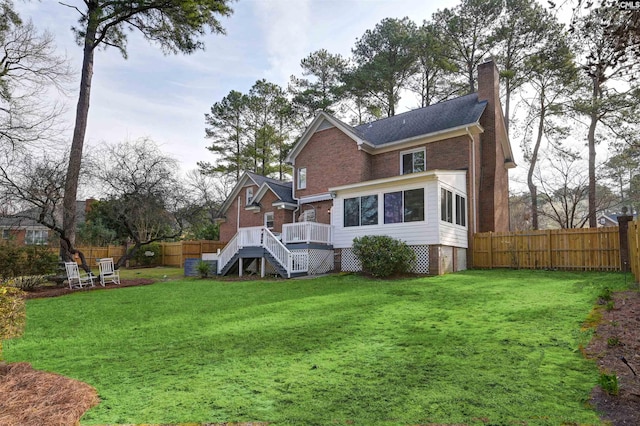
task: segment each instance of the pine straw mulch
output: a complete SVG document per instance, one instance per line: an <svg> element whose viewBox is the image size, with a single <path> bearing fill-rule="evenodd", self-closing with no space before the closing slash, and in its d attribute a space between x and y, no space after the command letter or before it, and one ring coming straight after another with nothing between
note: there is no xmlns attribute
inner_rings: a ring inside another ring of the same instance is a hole
<svg viewBox="0 0 640 426"><path fill-rule="evenodd" d="M640 377L635 374L640 374L640 293L636 291L626 291L613 294L614 309L610 310L601 307L597 310L602 314L602 318L597 327L594 337L585 350L587 356L596 360L600 370L607 374L614 374L618 377L619 394L615 396L609 395L599 387L594 388L591 394L591 404L600 413L602 418L615 426L640 425ZM628 365L623 360L627 361Z"/></svg>
<svg viewBox="0 0 640 426"><path fill-rule="evenodd" d="M602 305L596 310L603 316L599 322L593 339L585 349L585 355L596 360L601 371L617 375L620 390L617 396L609 395L597 387L592 390L590 403L601 414L601 418L614 426L640 425L640 378L633 373L631 369L640 375L640 293L636 291L627 291L614 294L615 309L607 311ZM78 425L82 415L90 408L99 402L95 389L84 383L55 374L33 370L27 362L0 366L0 426ZM106 289L99 285L95 287L78 290L59 288L32 292L28 297L54 297L73 292ZM107 289L150 284L155 281L146 279L122 281L121 286L107 285ZM263 426L269 423L216 423L202 426ZM622 361L624 356L631 368Z"/></svg>
<svg viewBox="0 0 640 426"><path fill-rule="evenodd" d="M29 363L14 363L6 365L0 365L0 425L9 426L76 425L81 416L90 408L98 404L99 400L96 390L85 383L62 376L56 374L33 370Z"/></svg>

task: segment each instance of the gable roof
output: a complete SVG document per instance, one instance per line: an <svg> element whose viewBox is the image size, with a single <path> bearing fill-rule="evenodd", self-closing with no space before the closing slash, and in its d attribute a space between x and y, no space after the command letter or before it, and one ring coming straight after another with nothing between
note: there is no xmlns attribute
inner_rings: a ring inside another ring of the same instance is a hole
<svg viewBox="0 0 640 426"><path fill-rule="evenodd" d="M487 105L487 101L479 101L477 92L467 95L371 122L353 127L324 112L318 114L292 149L286 160L289 164L295 163L295 158L313 135L325 122L339 129L367 151L384 148L385 146L424 137L433 136L473 126L477 127L479 133L483 130L478 122Z"/></svg>
<svg viewBox="0 0 640 426"><path fill-rule="evenodd" d="M26 228L47 228L38 222L36 221L41 211L36 207L32 207L14 215L0 216L0 227L5 228L17 229ZM76 201L76 225L84 223L86 220L86 201ZM62 222L62 216L60 210L62 206L60 204L55 211L55 220L60 223ZM49 221L52 217L48 217Z"/></svg>
<svg viewBox="0 0 640 426"><path fill-rule="evenodd" d="M468 95L399 114L394 116L363 124L355 127L354 131L364 139L376 146L429 134L478 123L479 120L487 105L487 101L478 101L477 92Z"/></svg>
<svg viewBox="0 0 640 426"><path fill-rule="evenodd" d="M254 184L259 187L254 196L254 203L258 203L267 190L271 190L280 201L286 203L294 204L297 202L293 199L292 190L292 182L287 182L267 177L251 172L245 172L238 181L236 185L221 207L220 214L224 215L234 200L239 194L242 188L248 184Z"/></svg>

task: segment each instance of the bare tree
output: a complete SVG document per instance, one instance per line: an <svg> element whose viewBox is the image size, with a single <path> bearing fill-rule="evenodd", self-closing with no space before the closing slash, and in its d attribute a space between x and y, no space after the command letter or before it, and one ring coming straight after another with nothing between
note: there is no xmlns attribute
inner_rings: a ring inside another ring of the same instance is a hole
<svg viewBox="0 0 640 426"><path fill-rule="evenodd" d="M71 74L65 57L57 55L53 37L50 33L37 31L31 22L23 23L17 14L11 12L10 3L4 3L0 9L0 16L4 22L0 26L0 149L3 151L33 147L60 135L62 131L59 118L64 109L57 103L52 104L42 101L47 91L51 89L63 90Z"/></svg>
<svg viewBox="0 0 640 426"><path fill-rule="evenodd" d="M554 224L562 228L582 228L588 223L590 215L588 206L589 176L585 169L582 159L577 153L555 147L548 154L544 166L544 176L538 168L536 175L540 189L539 215L547 218ZM615 201L615 197L606 187L598 186L598 194L596 206L596 212L604 211Z"/></svg>
<svg viewBox="0 0 640 426"><path fill-rule="evenodd" d="M177 166L176 160L163 154L155 143L147 139L141 139L134 141L128 141L106 147L103 152L97 154L103 159L108 157L109 161L93 161L91 172L95 182L107 197L96 206L106 224L116 231L119 236L127 238L133 243L133 247L116 262L118 268L135 255L143 246L159 241L179 238L192 211L189 207L187 194L176 174Z"/></svg>
<svg viewBox="0 0 640 426"><path fill-rule="evenodd" d="M7 207L2 216L18 219L33 220L55 232L60 238L61 244L70 249L71 253L80 257L83 267L86 271L90 270L87 264L83 253L71 247L63 228L62 209L66 170L66 153L58 155L49 151L40 153L31 152L27 154L17 151L3 154L0 160L0 204Z"/></svg>

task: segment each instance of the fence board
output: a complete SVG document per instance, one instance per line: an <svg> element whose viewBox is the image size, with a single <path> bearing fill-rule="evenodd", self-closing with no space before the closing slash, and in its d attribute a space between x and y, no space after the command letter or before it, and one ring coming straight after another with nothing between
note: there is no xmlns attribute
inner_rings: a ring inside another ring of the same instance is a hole
<svg viewBox="0 0 640 426"><path fill-rule="evenodd" d="M533 231L521 231L509 233L483 233L475 234L473 238L473 266L477 268L507 268L540 269L595 270L603 271L620 270L620 254L619 231L618 227L608 227L604 228L588 228Z"/></svg>
<svg viewBox="0 0 640 426"><path fill-rule="evenodd" d="M218 249L222 249L227 244L224 242L202 240L204 241L185 241L168 243L164 242L159 243L161 250L161 266L168 266L183 267L186 258L201 258L202 253L215 253ZM77 248L82 251L86 259L89 266L97 267L96 259L107 257L112 257L116 260L120 257L124 255L126 249L122 246L114 246L100 247L86 246Z"/></svg>

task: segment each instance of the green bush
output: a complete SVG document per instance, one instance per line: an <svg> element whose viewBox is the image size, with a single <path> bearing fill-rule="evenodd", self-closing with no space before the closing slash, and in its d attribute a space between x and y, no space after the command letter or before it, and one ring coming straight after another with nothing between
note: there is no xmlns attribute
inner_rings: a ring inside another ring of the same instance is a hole
<svg viewBox="0 0 640 426"><path fill-rule="evenodd" d="M2 341L10 338L19 337L22 333L24 329L26 315L25 310L25 302L22 291L16 288L0 286L0 360L2 360Z"/></svg>
<svg viewBox="0 0 640 426"><path fill-rule="evenodd" d="M132 260L133 260L136 266L156 266L160 264L162 255L162 249L159 243L152 243L147 245L142 246L135 255ZM153 255L149 254L153 252Z"/></svg>
<svg viewBox="0 0 640 426"><path fill-rule="evenodd" d="M0 243L0 283L16 277L53 274L57 272L58 256L46 246L21 246L9 241Z"/></svg>
<svg viewBox="0 0 640 426"><path fill-rule="evenodd" d="M387 277L394 274L405 273L410 271L416 259L415 253L405 242L386 236L365 236L354 239L353 248L355 254L362 264L363 271L377 277Z"/></svg>
<svg viewBox="0 0 640 426"><path fill-rule="evenodd" d="M203 260L200 260L197 265L196 267L199 274L200 274L201 278L208 278L211 273L211 264Z"/></svg>

